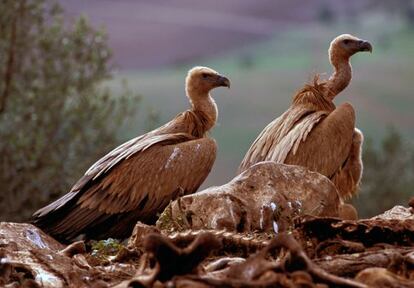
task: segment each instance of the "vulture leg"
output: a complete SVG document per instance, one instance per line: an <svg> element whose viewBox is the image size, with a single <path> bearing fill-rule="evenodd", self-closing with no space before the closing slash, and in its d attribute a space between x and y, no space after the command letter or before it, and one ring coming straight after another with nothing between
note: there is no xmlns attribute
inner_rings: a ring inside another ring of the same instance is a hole
<svg viewBox="0 0 414 288"><path fill-rule="evenodd" d="M312 170L320 173L330 178L338 171L338 167L342 167L348 158L353 141L353 137L355 126L355 113L352 105L347 102L339 106L314 127L307 137L305 141L300 144L296 152L290 151L284 163L294 165L304 166Z"/></svg>
<svg viewBox="0 0 414 288"><path fill-rule="evenodd" d="M331 179L338 189L340 195L342 199L346 199L351 197L357 193L361 179L362 175L363 166L361 156L361 151L363 140L363 135L359 129L355 128L353 136L353 140L350 152L348 157L342 168L335 173Z"/></svg>

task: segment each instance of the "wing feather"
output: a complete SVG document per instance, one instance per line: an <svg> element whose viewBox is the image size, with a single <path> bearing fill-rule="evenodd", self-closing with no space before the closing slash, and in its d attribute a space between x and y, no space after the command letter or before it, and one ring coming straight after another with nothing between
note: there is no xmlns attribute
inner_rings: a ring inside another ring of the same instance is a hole
<svg viewBox="0 0 414 288"><path fill-rule="evenodd" d="M287 152L289 152L295 142L293 136L299 139L307 136L303 134L300 138L298 133L291 134L293 128L306 116L312 114L314 110L309 109L302 105L298 105L291 107L279 117L266 126L253 143L246 154L239 168L239 173L247 169L251 166L262 161L275 161L283 163L285 157L280 156L281 151L275 151L287 145L289 149ZM316 124L321 119L316 119L312 125ZM282 141L284 141L282 146L278 147ZM285 137L290 134L290 137Z"/></svg>
<svg viewBox="0 0 414 288"><path fill-rule="evenodd" d="M339 193L343 199L351 198L355 194L358 192L359 187L362 177L363 165L361 157L361 152L363 141L363 134L359 129L355 128L353 136L353 140L351 150L349 154L347 159L342 167L335 173L331 179L338 189Z"/></svg>
<svg viewBox="0 0 414 288"><path fill-rule="evenodd" d="M95 228L103 230L103 226L107 221L115 219L122 227L124 219L128 217L128 221L136 219L151 219L173 199L180 193L186 194L195 192L209 174L215 159L217 147L215 141L209 138L196 139L188 134L178 133L152 137L135 144L131 142L123 147L134 152L115 149L103 160L98 161L85 177L78 182L83 184L77 186L76 196L72 196L71 201L62 204L60 200L65 196L55 202L60 204L48 208L48 213L54 213L61 218L56 217L55 225L49 225L51 234L60 234L67 238L85 231L92 233ZM45 215L43 211L38 211L35 216ZM70 210L63 213L64 207Z"/></svg>
<svg viewBox="0 0 414 288"><path fill-rule="evenodd" d="M304 143L309 134L313 127L323 119L327 115L327 111L319 111L308 115L301 119L301 121L289 131L285 137L281 139L281 141L274 146L270 155L269 160L274 161L278 163L285 163L288 154L291 153L295 155L301 144L305 145Z"/></svg>
<svg viewBox="0 0 414 288"><path fill-rule="evenodd" d="M306 141L301 141L296 151L290 151L283 163L304 166L312 170L320 173L330 178L344 164L350 153L355 125L355 113L351 104L345 103L338 107L315 126L307 135Z"/></svg>
<svg viewBox="0 0 414 288"><path fill-rule="evenodd" d="M301 105L293 106L283 114L268 125L260 134L254 142L247 153L240 166L239 171L243 171L254 164L263 161L273 161L280 163L298 165L307 167L311 170L316 171L330 178L345 162L351 149L352 137L355 126L355 113L351 104L345 103L335 109L331 112L327 110L315 111L310 110Z"/></svg>

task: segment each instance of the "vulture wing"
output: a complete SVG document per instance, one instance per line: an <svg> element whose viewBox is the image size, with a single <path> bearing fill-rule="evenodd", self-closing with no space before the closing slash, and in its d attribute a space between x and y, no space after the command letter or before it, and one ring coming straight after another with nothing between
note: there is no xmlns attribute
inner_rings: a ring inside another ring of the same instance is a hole
<svg viewBox="0 0 414 288"><path fill-rule="evenodd" d="M332 177L343 166L347 159L350 152L353 140L353 136L355 125L355 113L351 104L345 103L338 107L312 129L304 142L300 143L296 150L291 150L284 161L285 164L290 164L304 166L312 170L320 173L328 177Z"/></svg>
<svg viewBox="0 0 414 288"><path fill-rule="evenodd" d="M282 163L303 166L329 177L333 176L342 166L345 162L351 149L354 127L355 129L355 114L353 108L350 104L346 103L336 108L333 112L325 111L315 111L308 109L301 105L294 105L278 118L273 121L265 128L254 142L247 153L240 166L240 173L256 163L263 161L274 161L278 163Z"/></svg>
<svg viewBox="0 0 414 288"><path fill-rule="evenodd" d="M315 125L329 113L325 111L320 111L316 112L312 109L309 109L302 105L297 105L290 108L279 117L266 126L253 143L246 154L239 168L239 172L243 172L251 166L262 161L272 161L283 164L290 150L296 151L296 150L301 142L306 140L306 137Z"/></svg>
<svg viewBox="0 0 414 288"><path fill-rule="evenodd" d="M345 162L339 170L335 173L331 179L338 189L339 194L345 199L350 198L356 193L357 193L362 176L363 165L361 157L361 152L363 140L363 134L359 129L355 128L353 135L353 141L349 155Z"/></svg>
<svg viewBox="0 0 414 288"><path fill-rule="evenodd" d="M209 173L215 160L217 147L215 141L209 138L197 138L185 133L156 135L149 137L139 137L125 143L112 151L92 166L76 184L69 193L34 214L36 224L61 239L70 239L84 233L91 237L102 238L107 236L123 238L129 236L136 221L154 221L158 212L162 211L169 202L181 193L186 194L195 192L205 179Z"/></svg>

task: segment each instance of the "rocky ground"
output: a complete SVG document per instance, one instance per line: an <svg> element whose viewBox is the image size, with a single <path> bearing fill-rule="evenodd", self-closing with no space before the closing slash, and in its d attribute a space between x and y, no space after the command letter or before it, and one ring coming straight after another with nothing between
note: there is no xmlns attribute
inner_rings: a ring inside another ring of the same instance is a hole
<svg viewBox="0 0 414 288"><path fill-rule="evenodd" d="M343 220L330 214L338 213L339 200L335 196L330 183L326 178L302 168L271 163L264 163L247 171L223 186L210 188L196 194L182 197L169 205L155 227L137 223L132 236L123 243L110 239L100 241L76 242L66 246L59 243L31 224L1 222L0 227L0 287L7 287L347 287L414 287L414 208L398 206L371 219Z"/></svg>

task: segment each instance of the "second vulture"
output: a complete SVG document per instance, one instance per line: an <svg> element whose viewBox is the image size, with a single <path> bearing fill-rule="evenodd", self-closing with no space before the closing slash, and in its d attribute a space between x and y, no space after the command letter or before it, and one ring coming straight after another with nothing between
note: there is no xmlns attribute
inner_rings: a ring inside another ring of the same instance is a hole
<svg viewBox="0 0 414 288"><path fill-rule="evenodd" d="M217 147L215 141L207 136L207 132L215 125L217 117L217 107L209 92L214 88L222 86L230 87L229 79L206 67L196 67L189 71L186 81L186 92L192 108L180 114L171 121L159 128L129 141L116 148L92 165L68 193L52 203L34 213L34 224L61 241L69 241L83 233L87 239L122 238L129 237L135 224L139 220L146 223L154 223L158 213L162 212L166 205L177 196L194 193L207 177L215 160Z"/></svg>
<svg viewBox="0 0 414 288"><path fill-rule="evenodd" d="M273 161L281 163L303 166L320 173L331 179L336 186L342 199L352 196L357 190L362 174L361 147L363 139L362 133L355 126L355 113L351 104L345 103L337 107L333 102L334 97L347 87L352 77L352 71L349 58L357 52L366 51L372 52L372 47L370 43L348 34L344 34L337 37L332 41L329 50L330 61L334 68L334 72L328 80L320 81L316 76L313 83L307 85L295 95L291 107L279 117L272 122L264 129L251 146L245 156L239 168L240 173L254 164L263 161Z"/></svg>

